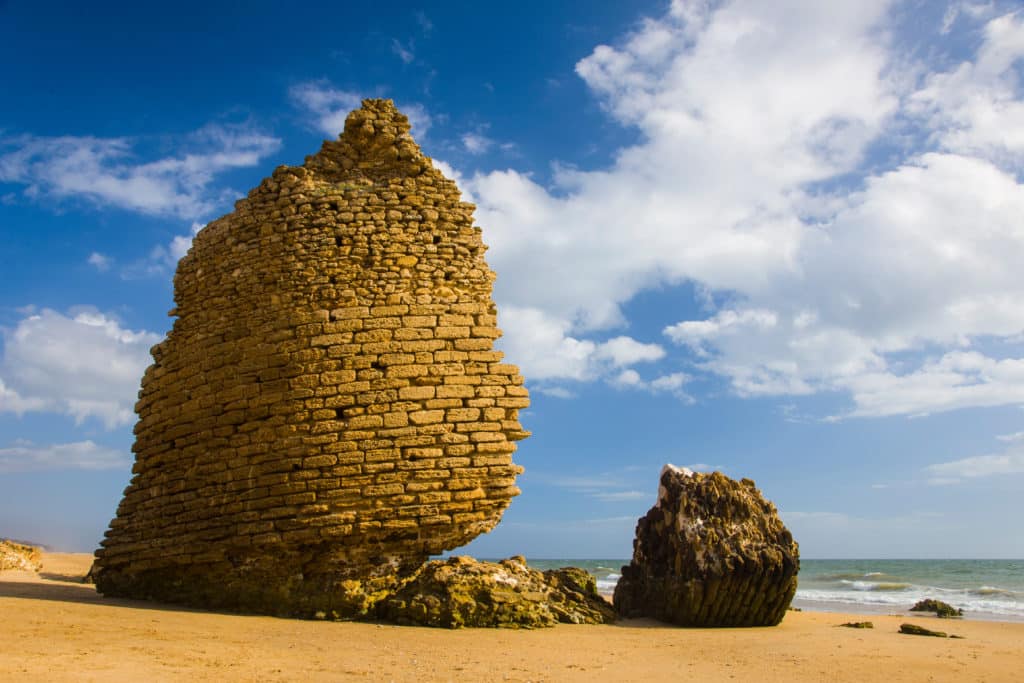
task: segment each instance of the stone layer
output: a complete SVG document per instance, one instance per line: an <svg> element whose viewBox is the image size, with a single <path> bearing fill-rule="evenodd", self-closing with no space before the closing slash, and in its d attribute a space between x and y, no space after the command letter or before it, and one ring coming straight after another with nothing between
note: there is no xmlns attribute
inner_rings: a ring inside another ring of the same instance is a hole
<svg viewBox="0 0 1024 683"><path fill-rule="evenodd" d="M280 614L309 615L317 611L357 612L361 600L341 584L414 571L430 555L457 547L495 526L517 490L514 442L527 436L516 416L529 402L522 375L493 348L499 333L480 228L473 225L473 207L415 145L406 119L389 100L367 100L347 118L344 133L298 167L280 166L227 215L202 228L176 270L174 328L152 351L154 362L145 373L137 405L134 475L97 554L96 584L101 593Z"/></svg>
<svg viewBox="0 0 1024 683"><path fill-rule="evenodd" d="M779 518L775 506L761 495L754 482L746 478L738 482L718 472L705 474L666 465L661 474L658 503L638 521L632 562L624 567L614 593L614 606L621 617L649 617L685 626L774 626L781 621L796 591L799 562L798 546Z"/></svg>

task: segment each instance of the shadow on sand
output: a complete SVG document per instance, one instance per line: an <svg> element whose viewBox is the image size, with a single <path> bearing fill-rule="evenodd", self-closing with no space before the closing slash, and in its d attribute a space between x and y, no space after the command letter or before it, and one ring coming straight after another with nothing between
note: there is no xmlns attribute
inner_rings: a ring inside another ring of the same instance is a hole
<svg viewBox="0 0 1024 683"><path fill-rule="evenodd" d="M18 581L8 581L0 580L0 598L14 598L63 602L122 608L193 613L201 612L231 614L231 613L197 609L176 605L139 600L106 597L98 593L92 584L81 583L82 576L50 573L38 574L40 580Z"/></svg>

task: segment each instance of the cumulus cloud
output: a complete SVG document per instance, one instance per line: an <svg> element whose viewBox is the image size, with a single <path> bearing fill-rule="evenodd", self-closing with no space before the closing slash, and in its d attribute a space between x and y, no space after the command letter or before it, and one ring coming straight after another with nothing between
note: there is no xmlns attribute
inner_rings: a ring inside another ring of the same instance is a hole
<svg viewBox="0 0 1024 683"><path fill-rule="evenodd" d="M59 469L81 469L92 470L126 468L130 465L131 459L126 452L99 445L90 440L63 444L37 445L27 441L20 441L9 447L0 449L0 472L14 472Z"/></svg>
<svg viewBox="0 0 1024 683"><path fill-rule="evenodd" d="M23 135L0 138L0 182L25 185L24 195L31 198L65 199L81 198L103 206L112 206L154 215L167 215L191 218L210 211L217 201L212 195L211 184L216 174L236 168L252 166L280 147L280 140L246 125L209 124L186 137L181 143L187 152L150 161L140 161L138 151L141 141L133 138L101 138L89 136L66 136L50 137Z"/></svg>
<svg viewBox="0 0 1024 683"><path fill-rule="evenodd" d="M471 154L478 155L487 152L493 146L494 141L482 134L478 133L466 133L461 137L464 148Z"/></svg>
<svg viewBox="0 0 1024 683"><path fill-rule="evenodd" d="M92 252L86 261L100 272L106 272L111 268L112 258L99 252Z"/></svg>
<svg viewBox="0 0 1024 683"><path fill-rule="evenodd" d="M313 127L331 139L337 138L344 129L345 120L351 111L360 107L362 97L357 93L336 88L326 79L297 83L289 89L289 95L293 105L302 110L310 116ZM395 104L409 119L412 132L421 142L432 125L432 119L425 107L418 103L399 102Z"/></svg>
<svg viewBox="0 0 1024 683"><path fill-rule="evenodd" d="M523 308L507 305L499 308L500 321L505 334L499 345L510 357L514 359L536 390L559 398L571 398L575 393L555 383L560 381L587 382L602 379L619 388L634 388L683 395L680 390L687 377L682 373L674 373L645 382L630 366L658 361L667 354L663 347L657 344L641 342L628 336L621 335L602 341L581 339L570 334L571 324L536 308Z"/></svg>
<svg viewBox="0 0 1024 683"><path fill-rule="evenodd" d="M0 363L0 411L19 414L44 411L68 415L80 424L90 417L100 420L108 430L128 424L134 420L133 408L143 372L150 363L149 347L161 340L160 336L151 332L127 330L115 319L92 309L82 309L67 316L47 308L23 318L16 327L5 335L3 353Z"/></svg>
<svg viewBox="0 0 1024 683"><path fill-rule="evenodd" d="M713 309L701 317L666 314L664 336L689 354L684 372L722 378L741 396L788 396L840 391L853 405L837 417L917 414L1022 402L1019 340L1024 332L1024 230L1024 186L1018 180L1024 146L1024 109L1017 84L1024 47L1024 18L1011 14L989 18L960 9L957 21L985 21L976 53L945 71L914 60L893 38L890 1L778 4L739 0L718 4L677 1L664 16L647 20L617 45L599 45L576 69L614 121L639 131L639 142L618 150L609 168L583 171L559 166L550 188L512 169L477 174L465 182L492 247L487 256L500 277L495 288L507 340L528 379L614 379L623 386L640 384L638 371L593 372L594 355L603 331L627 325L622 305L642 290L685 282L708 294Z"/></svg>
<svg viewBox="0 0 1024 683"><path fill-rule="evenodd" d="M928 478L928 482L934 485L948 485L960 483L964 480L999 476L1024 474L1024 445L1015 444L1001 453L969 457L958 460L930 465L925 470Z"/></svg>

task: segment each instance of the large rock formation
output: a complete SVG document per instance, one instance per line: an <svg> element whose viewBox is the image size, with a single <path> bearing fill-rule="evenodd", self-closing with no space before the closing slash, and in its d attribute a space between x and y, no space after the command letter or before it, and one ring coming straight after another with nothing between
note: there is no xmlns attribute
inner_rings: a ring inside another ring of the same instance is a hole
<svg viewBox="0 0 1024 683"><path fill-rule="evenodd" d="M365 594L395 585L395 577L418 568L429 555L459 546L495 526L517 490L512 442L526 437L516 413L529 404L521 375L492 347L499 334L481 232L455 184L435 168L410 137L408 120L387 100L368 100L347 118L344 133L298 167L280 166L229 213L201 230L176 270L174 328L152 351L154 361L143 378L137 409L134 475L97 555L96 585L105 594L309 617L318 611L357 614L374 601Z"/></svg>
<svg viewBox="0 0 1024 683"><path fill-rule="evenodd" d="M633 560L625 567L614 593L615 610L623 617L645 616L685 626L773 626L780 622L796 591L799 564L798 547L778 516L775 507L763 497L749 478L737 482L720 473L703 474L668 465L661 472L658 502L637 524Z"/></svg>
<svg viewBox="0 0 1024 683"><path fill-rule="evenodd" d="M454 557L447 560L428 562L415 578L379 604L379 617L396 623L451 628L476 627L529 628L552 626L557 623L589 624L610 623L615 619L614 610L597 591L595 578L583 570L570 567L542 572L528 567L523 557L509 558L498 563L482 562L466 557Z"/></svg>

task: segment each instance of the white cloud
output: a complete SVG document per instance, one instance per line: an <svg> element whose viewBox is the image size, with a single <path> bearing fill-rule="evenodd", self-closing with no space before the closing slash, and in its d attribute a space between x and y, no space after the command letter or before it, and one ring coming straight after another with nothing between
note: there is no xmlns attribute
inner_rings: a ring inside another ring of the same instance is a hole
<svg viewBox="0 0 1024 683"><path fill-rule="evenodd" d="M545 388L544 381L570 380L584 382L604 378L618 386L630 385L662 391L673 391L679 389L685 377L661 378L650 385L639 380L629 381L634 373L628 366L660 360L666 353L660 345L642 343L630 337L621 335L602 342L579 339L569 333L570 323L553 317L536 308L523 308L507 305L499 308L500 323L505 334L501 341L501 347L531 381L540 384L539 390L564 398L569 397L569 392L562 393L556 388Z"/></svg>
<svg viewBox="0 0 1024 683"><path fill-rule="evenodd" d="M1024 441L1024 431L1022 431L1004 435L1000 435L996 437L999 441L1007 442Z"/></svg>
<svg viewBox="0 0 1024 683"><path fill-rule="evenodd" d="M344 130L344 123L349 112L360 106L361 98L357 93L337 89L330 86L325 80L300 83L289 88L289 94L294 104L307 110L314 115L316 129L334 139Z"/></svg>
<svg viewBox="0 0 1024 683"><path fill-rule="evenodd" d="M626 491L619 491L595 493L592 497L602 502L619 502L639 500L653 500L654 496L651 492L630 490Z"/></svg>
<svg viewBox="0 0 1024 683"><path fill-rule="evenodd" d="M20 442L11 447L0 448L0 472L11 472L58 469L79 469L92 470L126 468L130 465L131 459L126 452L98 445L90 440L78 442L38 446L30 442Z"/></svg>
<svg viewBox="0 0 1024 683"><path fill-rule="evenodd" d="M121 271L121 278L128 280L153 276L163 276L177 267L177 263L190 249L195 235L206 225L198 222L192 222L189 234L174 236L170 242L165 245L158 245L152 248L147 256L124 267Z"/></svg>
<svg viewBox="0 0 1024 683"><path fill-rule="evenodd" d="M926 117L933 134L943 149L955 153L980 155L1011 168L1020 168L1024 159L1024 104L1018 96L1018 76L1012 64L1024 56L1024 16L1011 13L994 19L985 26L983 43L974 61L963 62L950 72L930 74L923 87L912 96L912 112Z"/></svg>
<svg viewBox="0 0 1024 683"><path fill-rule="evenodd" d="M139 160L137 149L140 141L129 138L101 138L86 136L47 137L24 135L0 139L0 182L26 185L24 192L27 197L57 199L82 198L103 206L109 205L149 214L195 217L211 210L216 205L209 186L216 174L235 168L253 166L280 147L280 139L262 133L247 125L209 124L182 140L183 153L149 161Z"/></svg>
<svg viewBox="0 0 1024 683"><path fill-rule="evenodd" d="M297 84L289 88L289 95L294 105L312 115L312 123L315 128L332 139L336 139L344 129L345 120L351 111L360 107L362 98L359 94L335 88L329 81L321 79ZM425 137L433 121L425 107L418 103L407 103L397 102L396 106L406 115L410 122L412 133L419 142Z"/></svg>
<svg viewBox="0 0 1024 683"><path fill-rule="evenodd" d="M954 461L930 465L925 470L928 478L928 482L934 485L947 485L959 483L966 479L973 479L1009 475L1024 474L1024 445L1014 445L1002 453L970 457Z"/></svg>
<svg viewBox="0 0 1024 683"><path fill-rule="evenodd" d="M625 336L619 336L601 343L597 348L594 355L596 359L607 360L615 367L627 366L642 362L651 362L659 360L665 356L665 351L660 345L642 343Z"/></svg>
<svg viewBox="0 0 1024 683"><path fill-rule="evenodd" d="M611 472L582 476L566 476L547 477L542 474L538 477L546 483L605 503L628 502L638 500L654 500L655 493L653 489L646 492L637 489L629 488L628 477L626 470Z"/></svg>
<svg viewBox="0 0 1024 683"><path fill-rule="evenodd" d="M478 133L466 133L461 138L464 148L471 154L477 155L485 153L494 145L494 141L482 134Z"/></svg>
<svg viewBox="0 0 1024 683"><path fill-rule="evenodd" d="M0 367L0 410L20 414L44 411L69 415L79 424L88 418L97 418L109 429L128 424L134 420L133 408L143 372L151 362L149 348L161 339L159 335L145 331L133 331L123 328L115 319L90 309L82 309L68 316L49 309L43 309L24 318L6 336Z"/></svg>
<svg viewBox="0 0 1024 683"><path fill-rule="evenodd" d="M840 384L849 388L857 405L853 416L879 416L903 414L918 415L966 407L985 407L1019 403L1024 405L1024 359L994 360L976 352L957 352L949 352L937 360L924 363L919 370L902 375L887 372L865 373L843 380Z"/></svg>
<svg viewBox="0 0 1024 683"><path fill-rule="evenodd" d="M111 268L112 258L99 252L92 252L88 257L87 262L101 272L106 272Z"/></svg>
<svg viewBox="0 0 1024 683"><path fill-rule="evenodd" d="M531 392L534 392L560 399L570 399L575 397L575 394L564 387L558 386L538 385L540 386L531 386Z"/></svg>
<svg viewBox="0 0 1024 683"><path fill-rule="evenodd" d="M1013 14L994 18L985 26L977 53L948 71L930 69L892 39L888 1L778 4L739 0L719 4L678 2L661 18L648 20L616 46L598 46L576 69L616 121L638 130L640 142L617 151L609 168L587 171L558 167L551 189L512 169L476 175L465 184L486 233L511 358L522 363L527 378L610 379L625 387L641 384L639 372L592 372L599 332L627 324L621 306L642 290L690 282L720 303L703 320L677 314L665 321L667 338L690 351L699 371L724 378L741 397L842 392L854 401L846 416L913 414L1021 402L1015 345L989 358L993 345L1009 344L1024 334L1024 227L1024 186L1017 180L1024 158L1024 109L1017 85L1019 58L1024 52L1024 19ZM958 21L979 20L963 6Z"/></svg>
<svg viewBox="0 0 1024 683"><path fill-rule="evenodd" d="M392 51L403 63L407 65L413 62L415 58L415 55L413 51L413 45L411 41L408 45L405 45L396 39L392 39L391 46Z"/></svg>

